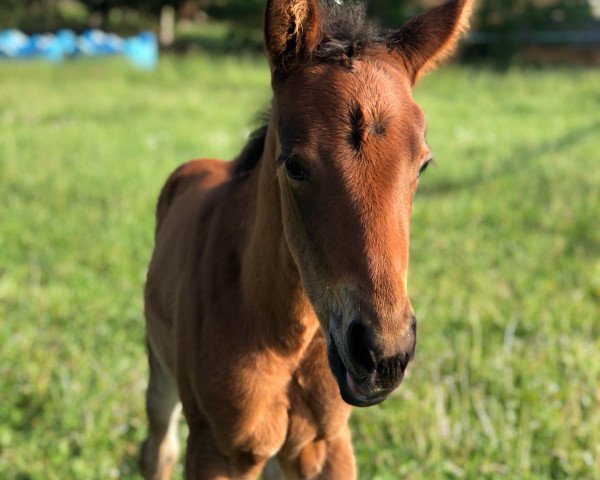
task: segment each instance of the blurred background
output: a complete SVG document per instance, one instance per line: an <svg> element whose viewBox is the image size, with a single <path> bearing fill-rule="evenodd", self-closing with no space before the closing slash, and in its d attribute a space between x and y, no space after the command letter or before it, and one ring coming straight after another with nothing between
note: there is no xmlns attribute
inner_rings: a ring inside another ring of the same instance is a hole
<svg viewBox="0 0 600 480"><path fill-rule="evenodd" d="M16 28L30 34L67 28L80 32L87 28L99 28L121 34L131 34L145 29L159 32L161 47L178 52L188 52L198 50L240 51L240 50L259 51L262 45L261 26L264 1L255 0L1 0L0 5L0 28ZM506 66L512 61L519 60L538 63L571 63L600 64L600 0L489 0L481 3L472 23L475 33L470 36L462 58L490 61L499 66ZM367 3L369 15L385 28L394 28L411 16L435 4L437 0L373 0Z"/></svg>
<svg viewBox="0 0 600 480"><path fill-rule="evenodd" d="M419 324L418 354L400 390L381 406L354 411L351 421L361 480L436 479L600 479L600 68L600 2L596 0L482 0L455 61L426 76L413 92L428 120L428 140L437 162L421 179L413 210L409 288ZM162 44L158 64L140 70L121 55L74 55L55 63L39 58L0 58L0 478L17 480L137 478L138 446L147 433L143 399L147 381L142 290L153 241L155 199L168 174L184 161L199 157L234 158L256 125L256 114L268 107L271 96L268 66L261 51L263 0L131 1L107 0L0 0L0 31L16 28L28 36L72 29L77 36L92 28L128 37L151 31ZM384 28L396 28L408 17L439 2L435 0L374 0L367 3L370 17Z"/></svg>

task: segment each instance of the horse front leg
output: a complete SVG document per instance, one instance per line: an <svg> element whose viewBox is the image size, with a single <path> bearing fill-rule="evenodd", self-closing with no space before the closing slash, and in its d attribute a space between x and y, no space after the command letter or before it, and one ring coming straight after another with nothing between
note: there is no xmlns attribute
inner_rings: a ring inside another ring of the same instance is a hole
<svg viewBox="0 0 600 480"><path fill-rule="evenodd" d="M257 456L250 452L235 451L228 455L223 454L218 448L209 428L204 424L189 424L190 430L187 445L185 468L185 480L254 480L258 478L266 463L268 457Z"/></svg>
<svg viewBox="0 0 600 480"><path fill-rule="evenodd" d="M282 456L278 457L280 467L283 475L279 476L267 477L267 480L284 478L286 480L354 480L356 476L355 460L351 440L350 428L346 424L336 436L326 439L312 441L305 445L295 457L289 458Z"/></svg>
<svg viewBox="0 0 600 480"><path fill-rule="evenodd" d="M351 439L351 432L349 426L345 425L338 435L330 439L326 439L326 452L325 463L321 472L317 478L321 480L330 480L343 479L352 480L356 479L356 470L355 459Z"/></svg>

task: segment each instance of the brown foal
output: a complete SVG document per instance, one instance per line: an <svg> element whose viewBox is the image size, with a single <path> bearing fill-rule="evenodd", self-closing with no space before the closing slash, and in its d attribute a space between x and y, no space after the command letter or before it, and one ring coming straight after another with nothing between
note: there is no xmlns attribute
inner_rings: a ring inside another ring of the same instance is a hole
<svg viewBox="0 0 600 480"><path fill-rule="evenodd" d="M254 479L264 471L265 478L349 480L357 476L347 420L352 406L369 406L382 402L399 384L415 350L416 322L406 290L411 207L419 174L432 157L425 141L425 119L410 93L417 79L436 62L451 52L466 23L472 0L450 0L409 21L400 30L381 36L365 23L363 11L355 6L322 5L318 0L269 0L266 11L265 42L272 75L273 100L269 123L257 130L235 163L199 159L182 165L168 178L158 201L156 241L144 292L150 369L147 403L150 431L142 452L142 468L145 478L169 479L178 457L177 426L181 403L189 428L184 476L190 479Z"/></svg>

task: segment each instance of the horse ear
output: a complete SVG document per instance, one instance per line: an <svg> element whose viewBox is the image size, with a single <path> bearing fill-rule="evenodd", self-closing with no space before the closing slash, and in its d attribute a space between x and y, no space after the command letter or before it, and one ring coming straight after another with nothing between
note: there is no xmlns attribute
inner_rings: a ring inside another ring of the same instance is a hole
<svg viewBox="0 0 600 480"><path fill-rule="evenodd" d="M400 53L407 68L413 84L428 70L434 67L436 63L448 56L454 51L461 33L466 30L470 14L475 0L447 0L442 4L409 20L401 29L388 35L387 40L388 47Z"/></svg>
<svg viewBox="0 0 600 480"><path fill-rule="evenodd" d="M265 15L265 45L272 72L279 71L285 72L298 62L309 58L321 39L321 21L318 0L268 0Z"/></svg>

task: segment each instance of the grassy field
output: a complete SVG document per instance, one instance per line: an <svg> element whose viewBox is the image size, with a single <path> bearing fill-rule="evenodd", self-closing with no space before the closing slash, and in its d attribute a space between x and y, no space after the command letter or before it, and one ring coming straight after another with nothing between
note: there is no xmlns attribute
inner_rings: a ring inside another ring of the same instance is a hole
<svg viewBox="0 0 600 480"><path fill-rule="evenodd" d="M423 179L415 202L411 249L410 295L420 321L418 354L410 374L398 393L381 406L354 412L352 421L361 479L524 478L600 478L600 71L511 71L505 74L454 67L431 74L415 92L429 119L429 141L438 163ZM136 478L137 445L145 435L143 400L147 370L144 345L141 292L152 244L154 200L167 174L182 161L198 156L233 157L244 141L255 113L269 102L267 65L255 59L230 57L219 60L202 56L182 60L165 57L156 73L138 73L118 61L79 62L60 66L0 63L0 455L0 479L83 479Z"/></svg>

